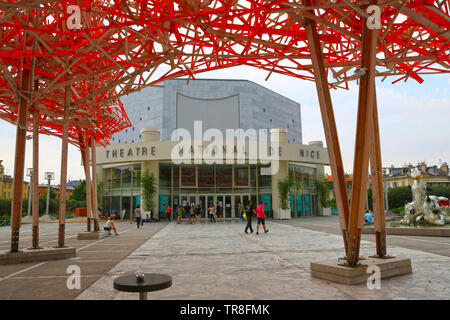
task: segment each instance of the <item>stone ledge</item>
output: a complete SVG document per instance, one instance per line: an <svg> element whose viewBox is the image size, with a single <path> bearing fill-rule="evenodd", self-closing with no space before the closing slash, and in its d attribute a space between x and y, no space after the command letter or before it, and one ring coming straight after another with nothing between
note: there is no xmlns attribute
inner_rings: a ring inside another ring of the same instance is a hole
<svg viewBox="0 0 450 320"><path fill-rule="evenodd" d="M16 253L12 253L4 250L0 251L0 265L12 264L32 262L48 261L53 260L58 260L76 257L76 248L67 247L61 248L46 247L41 249L23 249Z"/></svg>
<svg viewBox="0 0 450 320"><path fill-rule="evenodd" d="M407 258L391 258L385 259L365 257L360 262L361 265L356 267L349 267L341 265L346 262L343 260L339 260L335 259L318 262L313 262L310 264L311 272L311 276L313 277L340 283L345 284L355 284L364 283L371 274L367 273L366 272L369 265L377 265L380 269L381 275L381 279L412 273L411 259Z"/></svg>
<svg viewBox="0 0 450 320"><path fill-rule="evenodd" d="M393 228L386 228L386 235L399 235L422 236L427 236L446 237L450 237L450 228L443 228L435 227L437 228L432 227L428 228L417 228L397 227ZM373 227L362 227L362 234L374 234L375 232Z"/></svg>
<svg viewBox="0 0 450 320"><path fill-rule="evenodd" d="M77 239L80 240L89 240L102 239L106 238L110 236L108 233L109 232L97 232L91 231L93 232L81 232L77 234Z"/></svg>

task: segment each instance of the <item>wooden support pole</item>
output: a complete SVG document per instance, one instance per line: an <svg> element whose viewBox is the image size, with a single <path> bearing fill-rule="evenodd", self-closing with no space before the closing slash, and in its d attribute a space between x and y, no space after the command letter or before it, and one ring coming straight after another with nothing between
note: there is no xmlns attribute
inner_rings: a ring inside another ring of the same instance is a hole
<svg viewBox="0 0 450 320"><path fill-rule="evenodd" d="M327 78L319 39L316 28L316 22L305 18L305 25L314 73L316 86L323 124L326 140L334 186L336 202L338 210L339 221L344 240L344 244L347 252L347 228L349 216L349 204L345 181L345 177L343 164L334 114L332 102Z"/></svg>
<svg viewBox="0 0 450 320"><path fill-rule="evenodd" d="M99 230L99 220L98 209L97 188L96 163L95 142L95 138L91 136L91 145L90 147L91 151L91 155L92 177L92 209L94 221L94 230L98 232Z"/></svg>
<svg viewBox="0 0 450 320"><path fill-rule="evenodd" d="M92 190L91 178L90 167L89 168L90 163L89 144L87 143L85 148L83 151L85 156L84 157L84 165L86 180L86 196L87 218L87 231L89 232L91 231L92 209L92 194L91 196Z"/></svg>
<svg viewBox="0 0 450 320"><path fill-rule="evenodd" d="M69 86L66 86L65 90L64 119L63 121L62 136L61 167L60 184L60 192L59 215L59 228L58 247L64 247L65 237L65 226L66 204L67 192L66 188L67 180L67 171L68 149L68 139L69 131L70 113L69 109L70 101L70 97L71 91Z"/></svg>
<svg viewBox="0 0 450 320"><path fill-rule="evenodd" d="M84 146L84 140L83 136L79 133L80 151L82 159L82 163L85 174L86 180L86 211L87 225L87 229L86 229L89 233L91 230L91 221L88 210L89 210L90 205L88 204L91 203L87 200L91 199L88 196L88 192L90 197L90 188L88 191L87 179L88 174L87 171L86 150L88 146Z"/></svg>
<svg viewBox="0 0 450 320"><path fill-rule="evenodd" d="M351 265L357 265L359 258L361 231L364 216L365 194L367 191L368 171L370 148L370 139L372 128L373 107L375 100L375 64L377 39L379 33L377 29L369 29L364 18L362 46L361 70L365 70L365 73L360 76L360 81L358 103L355 151L353 169L353 174L352 191L350 213L347 238L348 247L347 256L347 263Z"/></svg>
<svg viewBox="0 0 450 320"><path fill-rule="evenodd" d="M386 236L384 198L383 181L382 170L381 149L379 131L378 111L377 110L376 94L375 95L373 109L373 113L371 137L371 141L370 164L371 168L372 190L373 215L374 217L374 226L376 237L376 246L377 254L380 258L386 255ZM374 87L374 94L377 91Z"/></svg>
<svg viewBox="0 0 450 320"><path fill-rule="evenodd" d="M33 119L33 159L32 188L32 248L36 249L39 248L39 184L39 120L39 108L36 102L34 106ZM36 79L35 84L35 92L38 88L38 82Z"/></svg>
<svg viewBox="0 0 450 320"><path fill-rule="evenodd" d="M15 157L14 162L14 171L13 188L11 212L11 253L18 252L19 248L19 233L21 223L22 205L23 187L25 163L26 136L27 124L28 100L23 97L20 97L18 112L16 135ZM29 97L30 85L30 79L31 75L30 70L24 68L22 75L21 91L25 96Z"/></svg>

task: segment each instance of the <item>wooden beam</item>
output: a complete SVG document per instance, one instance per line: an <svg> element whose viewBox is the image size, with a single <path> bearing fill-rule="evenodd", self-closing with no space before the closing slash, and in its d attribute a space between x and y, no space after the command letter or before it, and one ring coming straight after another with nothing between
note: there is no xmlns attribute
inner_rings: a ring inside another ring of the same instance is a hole
<svg viewBox="0 0 450 320"><path fill-rule="evenodd" d="M370 152L369 143L370 130L372 127L373 108L375 99L375 83L376 49L379 31L376 29L369 29L364 18L362 49L361 67L366 69L365 74L360 77L356 134L354 162L353 167L353 175L350 213L348 229L348 240L347 263L351 265L356 265L359 259L359 253L361 233L361 229L363 221L363 215L365 207L365 197L367 190L368 174L369 156Z"/></svg>
<svg viewBox="0 0 450 320"><path fill-rule="evenodd" d="M95 140L95 137L91 137L91 152L92 180L92 208L94 220L94 230L98 232L99 230L99 220L98 209L97 188L96 166Z"/></svg>
<svg viewBox="0 0 450 320"><path fill-rule="evenodd" d="M27 124L28 100L21 96L18 109L18 113L16 135L16 140L14 164L14 173L11 215L11 252L18 252L19 248L19 235L21 222L23 187L25 163L26 136ZM29 97L31 73L29 69L24 69L22 75L21 90L28 98Z"/></svg>
<svg viewBox="0 0 450 320"><path fill-rule="evenodd" d="M318 97L326 140L332 174L339 219L341 229L343 233L344 243L347 249L346 236L349 215L349 205L345 181L345 177L343 164L334 114L331 97L320 44L315 22L309 19L305 19L305 26L315 77L315 81Z"/></svg>
<svg viewBox="0 0 450 320"><path fill-rule="evenodd" d="M39 248L39 109L38 104L34 104L33 121L33 160L32 187L32 248L36 249ZM35 82L35 90L37 90L37 79Z"/></svg>
<svg viewBox="0 0 450 320"><path fill-rule="evenodd" d="M406 6L401 6L401 2L397 4L392 6L398 10L399 10L410 18L418 22L424 26L445 37L450 40L450 30L441 27L441 26L430 20L424 16L418 13L412 9Z"/></svg>
<svg viewBox="0 0 450 320"><path fill-rule="evenodd" d="M84 153L84 166L86 181L86 196L87 218L87 231L90 232L91 230L92 212L92 189L91 182L90 161L89 143L87 143L85 149L81 151Z"/></svg>
<svg viewBox="0 0 450 320"><path fill-rule="evenodd" d="M374 222L374 226L376 237L376 245L377 255L381 257L386 256L386 236L384 198L382 166L381 151L379 129L378 113L377 108L376 96L375 94L373 109L373 116L371 129L371 140L370 147L371 145L370 158L371 175L372 185L372 198ZM374 88L374 93L376 93L376 89Z"/></svg>
<svg viewBox="0 0 450 320"><path fill-rule="evenodd" d="M64 247L65 237L65 225L66 205L67 191L66 193L67 175L68 146L69 125L70 119L70 111L68 107L70 104L70 92L71 94L70 86L67 86L65 90L65 100L64 121L62 129L62 139L61 162L60 189L59 217L59 230L58 247Z"/></svg>

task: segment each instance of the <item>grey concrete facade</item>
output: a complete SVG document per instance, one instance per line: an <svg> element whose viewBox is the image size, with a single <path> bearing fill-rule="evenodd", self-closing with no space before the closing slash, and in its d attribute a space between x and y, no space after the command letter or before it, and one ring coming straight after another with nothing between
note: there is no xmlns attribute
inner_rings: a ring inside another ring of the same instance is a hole
<svg viewBox="0 0 450 320"><path fill-rule="evenodd" d="M288 129L288 141L291 143L302 144L301 121L301 109L300 104L253 82L245 80L222 80L210 79L190 80L188 84L185 79L176 79L162 82L163 87L152 87L146 88L141 91L122 98L122 101L133 126L114 135L111 144L130 143L141 141L141 130L145 127L155 127L161 129L161 140L170 140L172 132L177 128L177 102L180 95L196 99L210 100L210 104L219 103L223 99L238 95L239 127L245 130L250 128L259 129L284 128ZM237 129L235 124L231 124L229 129ZM203 130L209 129L204 126Z"/></svg>

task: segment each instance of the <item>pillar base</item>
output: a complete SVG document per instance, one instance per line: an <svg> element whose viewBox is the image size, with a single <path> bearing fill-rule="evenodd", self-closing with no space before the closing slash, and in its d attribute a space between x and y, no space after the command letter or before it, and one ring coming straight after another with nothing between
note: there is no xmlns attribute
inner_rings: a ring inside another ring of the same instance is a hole
<svg viewBox="0 0 450 320"><path fill-rule="evenodd" d="M94 232L81 232L77 234L77 239L80 240L89 240L102 239L106 238L110 236L108 233L109 232L98 232L92 231Z"/></svg>
<svg viewBox="0 0 450 320"><path fill-rule="evenodd" d="M366 283L368 278L373 272L367 273L367 266L374 265L379 267L381 279L412 273L411 259L407 258L391 257L387 259L364 256L356 266L346 266L344 261L336 259L328 260L317 262L312 262L310 265L312 277L348 285Z"/></svg>
<svg viewBox="0 0 450 320"><path fill-rule="evenodd" d="M18 252L13 253L4 250L0 251L0 265L15 264L19 263L38 262L45 261L58 260L76 257L76 249L68 247L64 248L56 248L46 247L39 249L33 249L29 248L21 250Z"/></svg>

